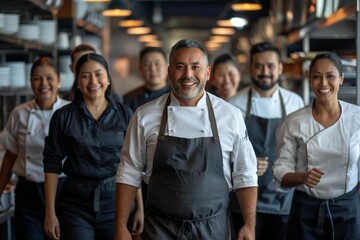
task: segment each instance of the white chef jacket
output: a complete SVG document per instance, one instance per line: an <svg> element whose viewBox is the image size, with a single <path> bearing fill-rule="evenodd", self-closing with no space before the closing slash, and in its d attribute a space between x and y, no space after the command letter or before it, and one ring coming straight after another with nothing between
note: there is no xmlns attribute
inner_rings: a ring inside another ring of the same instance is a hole
<svg viewBox="0 0 360 240"><path fill-rule="evenodd" d="M304 106L304 103L302 99L299 95L284 88L278 87L272 95L272 96L267 98L261 97L259 93L252 86L248 86L240 91L237 95L229 99L229 103L230 103L239 108L242 112L244 117L245 117L247 109L248 96L250 88L252 87L252 93L250 114L267 119L282 118L282 114L280 105L280 101L279 92L281 93L284 103L286 112L286 115L295 111Z"/></svg>
<svg viewBox="0 0 360 240"><path fill-rule="evenodd" d="M312 111L312 105L309 105L304 108L297 111L285 118L277 133L278 157L273 167L273 172L279 186L285 174L293 172L306 172L316 167L325 173L316 187L310 188L303 184L296 186L298 190L306 192L310 195L322 199L328 199L337 197L352 190L359 182L360 158L360 107L343 101L339 101L341 108L341 115L337 122L327 128L325 128L313 118ZM315 149L310 147L315 136L317 144Z"/></svg>
<svg viewBox="0 0 360 240"><path fill-rule="evenodd" d="M0 142L4 147L6 149L17 156L13 169L13 172L19 176L25 177L28 181L39 182L44 182L43 158L44 140L47 135L50 121L52 114L59 108L69 103L70 102L58 97L51 110L41 110L40 108L34 100L29 101L15 107L9 116L7 124L3 131L0 134Z"/></svg>
<svg viewBox="0 0 360 240"><path fill-rule="evenodd" d="M148 184L152 171L153 160L162 116L166 100L169 94L164 95L138 108L134 114L129 124L121 155L121 160L117 170L116 182L121 183L128 184L136 187L140 187L142 175L142 170L146 163L146 171L144 177L144 181ZM229 190L253 186L257 186L257 166L255 154L246 132L246 128L240 111L232 105L217 97L208 93L213 107L218 128L222 152L224 175L229 186ZM206 94L200 99L196 107L181 106L175 96L171 92L171 102L168 108L168 119L165 134L171 136L185 138L211 137L212 134L206 101ZM232 174L234 187L232 187L230 161L234 161L234 169Z"/></svg>

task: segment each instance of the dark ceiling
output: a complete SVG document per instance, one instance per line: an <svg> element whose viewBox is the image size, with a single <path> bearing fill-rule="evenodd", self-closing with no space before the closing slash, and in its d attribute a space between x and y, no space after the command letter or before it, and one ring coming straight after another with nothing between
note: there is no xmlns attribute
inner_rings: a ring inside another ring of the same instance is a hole
<svg viewBox="0 0 360 240"><path fill-rule="evenodd" d="M153 29L169 30L181 28L182 29L197 29L202 30L206 29L208 30L216 26L216 22L220 17L224 17L230 13L230 4L234 1L228 0L194 0L190 1L172 0L139 0L135 1L131 1L134 8L135 13L146 20L148 24L150 24ZM263 16L268 16L269 12L269 1L262 0L263 9L259 11L249 12L238 12L239 15L247 19L250 23ZM152 22L155 7L160 7L163 20L159 24Z"/></svg>

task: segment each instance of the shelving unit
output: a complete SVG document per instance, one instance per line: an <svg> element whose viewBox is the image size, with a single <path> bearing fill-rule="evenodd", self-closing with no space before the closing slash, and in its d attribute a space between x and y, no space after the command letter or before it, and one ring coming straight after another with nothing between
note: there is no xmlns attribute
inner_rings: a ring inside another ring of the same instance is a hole
<svg viewBox="0 0 360 240"><path fill-rule="evenodd" d="M292 31L287 34L286 41L287 48L296 51L300 51L306 54L311 52L332 51L337 53L341 57L348 57L356 59L359 54L359 45L356 43L357 35L356 29L359 29L357 18L357 5L360 0L356 0L338 9L326 18L317 19L298 29ZM346 73L345 78L345 83L350 82L355 84L347 84L339 89L339 99L360 105L359 95L360 93L360 85L359 80L355 77L360 75L359 70L356 70L356 73ZM309 86L307 76L304 75L303 86L303 95L305 103L309 103L312 97ZM306 73L309 63L305 61L303 63L303 72Z"/></svg>
<svg viewBox="0 0 360 240"><path fill-rule="evenodd" d="M37 55L51 55L55 62L57 61L57 48L56 43L49 45L42 44L41 42L35 41L29 41L18 38L15 34L9 35L1 34L0 32L0 63L3 63L9 60L15 61L19 60L27 62L30 62L34 60ZM49 19L57 21L57 15L58 9L54 7L46 5L44 1L38 0L28 0L8 1L0 0L0 12L19 14L20 16L20 22L30 20L34 17L42 17L45 19ZM8 117L8 114L15 106L32 98L34 93L29 89L13 89L9 87L0 88L0 104L1 108L0 117L0 129L3 129Z"/></svg>

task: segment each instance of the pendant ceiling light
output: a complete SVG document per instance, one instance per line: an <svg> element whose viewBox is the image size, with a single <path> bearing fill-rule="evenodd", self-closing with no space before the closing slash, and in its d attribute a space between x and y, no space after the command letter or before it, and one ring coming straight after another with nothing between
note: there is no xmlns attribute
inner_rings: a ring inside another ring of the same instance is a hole
<svg viewBox="0 0 360 240"><path fill-rule="evenodd" d="M118 26L123 27L139 27L144 25L144 21L143 21L139 19L130 18L122 20L118 23Z"/></svg>
<svg viewBox="0 0 360 240"><path fill-rule="evenodd" d="M248 21L244 18L241 17L238 12L232 11L230 13L226 14L226 16L221 18L217 20L217 26L222 27L234 27L240 29L241 29L248 24Z"/></svg>
<svg viewBox="0 0 360 240"><path fill-rule="evenodd" d="M84 2L109 2L112 0L81 0Z"/></svg>
<svg viewBox="0 0 360 240"><path fill-rule="evenodd" d="M151 32L151 28L147 27L132 27L127 29L127 33L131 35L140 35L149 34Z"/></svg>
<svg viewBox="0 0 360 240"><path fill-rule="evenodd" d="M103 15L105 16L114 17L122 17L129 16L133 13L132 12L121 0L112 0L109 4L107 8L103 11Z"/></svg>
<svg viewBox="0 0 360 240"><path fill-rule="evenodd" d="M231 4L231 8L235 11L254 11L261 10L262 8L262 6L259 0L236 0Z"/></svg>

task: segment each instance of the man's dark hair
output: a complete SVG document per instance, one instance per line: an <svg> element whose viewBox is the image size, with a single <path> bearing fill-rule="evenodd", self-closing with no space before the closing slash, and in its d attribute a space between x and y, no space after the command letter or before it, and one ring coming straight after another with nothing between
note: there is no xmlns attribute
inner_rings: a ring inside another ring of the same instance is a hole
<svg viewBox="0 0 360 240"><path fill-rule="evenodd" d="M160 53L164 58L166 62L166 55L163 49L158 47L147 47L143 48L140 52L140 64L141 62L142 61L144 56L149 53Z"/></svg>
<svg viewBox="0 0 360 240"><path fill-rule="evenodd" d="M253 55L257 53L260 53L270 51L274 52L277 54L279 63L281 62L281 55L279 49L273 44L269 42L261 42L252 46L250 52L250 64L252 61Z"/></svg>

